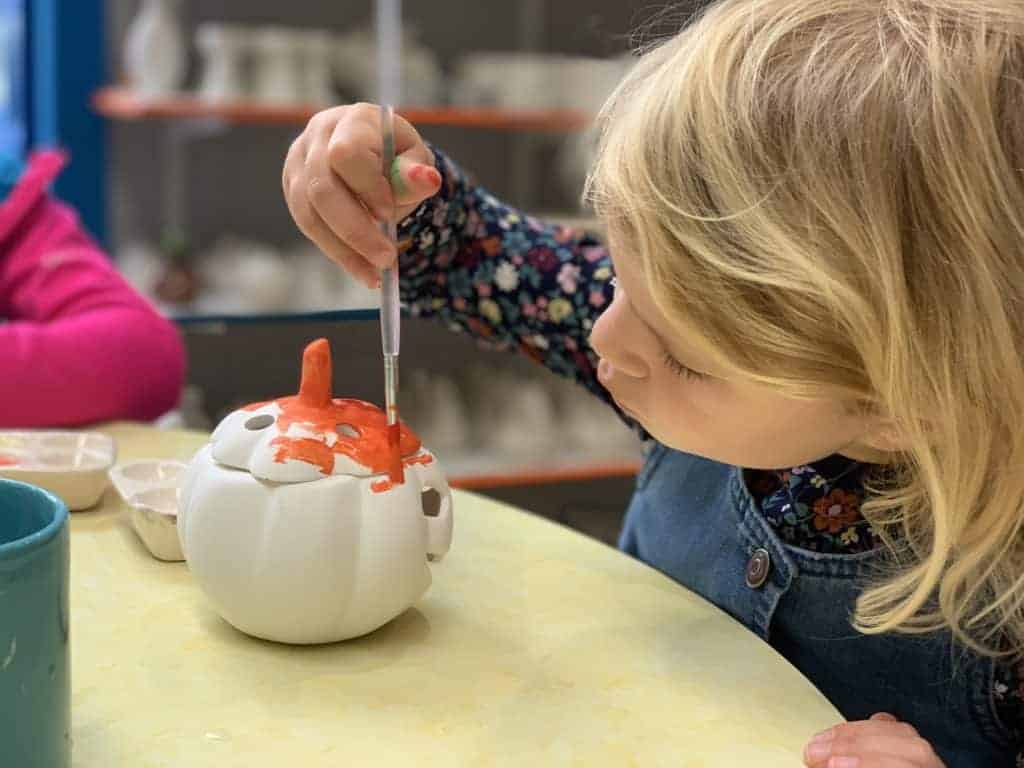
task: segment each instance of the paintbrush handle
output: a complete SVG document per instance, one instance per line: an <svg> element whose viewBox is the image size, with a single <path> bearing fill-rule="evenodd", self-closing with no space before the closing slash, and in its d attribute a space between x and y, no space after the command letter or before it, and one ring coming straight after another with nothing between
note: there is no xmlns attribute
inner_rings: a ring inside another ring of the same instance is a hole
<svg viewBox="0 0 1024 768"><path fill-rule="evenodd" d="M400 306L398 290L398 280L395 268L382 270L381 279L381 306L380 313L383 351L385 355L398 355L400 350Z"/></svg>
<svg viewBox="0 0 1024 768"><path fill-rule="evenodd" d="M397 263L395 267L382 270L381 281L381 307L380 311L382 343L385 365L385 392L386 410L389 424L395 424L398 419L397 397L398 393L398 358L400 343L400 307L397 268ZM381 106L382 156L382 172L389 181L395 157L394 130L394 118L392 106L386 104ZM385 236L395 247L397 257L397 242L396 221L392 215L381 222L381 229Z"/></svg>

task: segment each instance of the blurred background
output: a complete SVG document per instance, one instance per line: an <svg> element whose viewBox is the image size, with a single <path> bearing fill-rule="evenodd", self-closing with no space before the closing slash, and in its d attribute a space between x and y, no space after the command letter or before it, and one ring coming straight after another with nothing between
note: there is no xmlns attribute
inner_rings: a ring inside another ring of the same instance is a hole
<svg viewBox="0 0 1024 768"><path fill-rule="evenodd" d="M375 1L291 0L286 9L271 0L0 0L0 150L20 154L33 147L64 146L73 160L54 191L77 207L90 231L107 247L123 274L181 326L189 351L189 386L179 411L165 425L208 429L237 405L295 391L302 347L313 337L327 336L335 349L336 395L382 400L377 296L348 280L300 237L280 194L280 174L286 150L314 112L333 104L376 99ZM697 2L666 6L626 0L408 1L402 5L402 113L493 193L533 214L598 232L600 227L578 203L589 154L592 116L630 65L640 27L652 35L678 28ZM441 458L453 483L508 500L612 542L640 461L640 443L602 402L517 356L489 351L437 324L409 319L403 325L401 414Z"/></svg>

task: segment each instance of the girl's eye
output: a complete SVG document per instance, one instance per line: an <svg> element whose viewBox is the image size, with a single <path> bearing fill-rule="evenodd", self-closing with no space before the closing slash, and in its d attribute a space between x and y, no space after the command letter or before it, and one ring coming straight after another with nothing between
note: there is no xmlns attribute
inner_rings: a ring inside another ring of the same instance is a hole
<svg viewBox="0 0 1024 768"><path fill-rule="evenodd" d="M666 366L671 372L680 377L686 379L702 379L703 375L687 367L674 358L671 354L666 352L663 357L663 361Z"/></svg>

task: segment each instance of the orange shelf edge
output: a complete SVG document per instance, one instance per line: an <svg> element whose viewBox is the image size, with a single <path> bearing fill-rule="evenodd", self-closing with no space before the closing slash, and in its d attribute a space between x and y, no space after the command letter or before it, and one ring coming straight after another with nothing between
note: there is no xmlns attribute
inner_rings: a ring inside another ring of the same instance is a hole
<svg viewBox="0 0 1024 768"><path fill-rule="evenodd" d="M517 472L456 476L449 479L449 485L454 488L469 490L515 486L534 485L635 476L639 470L642 463L637 462L621 462L552 470L525 470Z"/></svg>
<svg viewBox="0 0 1024 768"><path fill-rule="evenodd" d="M322 108L314 105L275 106L249 102L213 104L191 95L154 99L142 98L125 87L109 86L99 90L93 95L92 106L97 113L109 119L128 121L155 119L210 119L234 123L265 124L304 124ZM404 118L417 125L438 125L505 130L529 130L563 132L583 130L591 123L590 114L573 110L512 110L484 107L475 108L453 107L421 108L416 107L397 110Z"/></svg>

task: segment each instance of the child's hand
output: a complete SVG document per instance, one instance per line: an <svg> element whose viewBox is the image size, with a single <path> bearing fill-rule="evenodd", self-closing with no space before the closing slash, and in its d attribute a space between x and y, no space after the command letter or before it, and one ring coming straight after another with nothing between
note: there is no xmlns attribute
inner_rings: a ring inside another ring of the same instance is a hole
<svg viewBox="0 0 1024 768"><path fill-rule="evenodd" d="M935 754L931 746L911 725L899 721L891 715L884 713L872 715L870 720L840 724L820 734L805 747L804 756L805 765L809 768L945 768L944 764Z"/></svg>
<svg viewBox="0 0 1024 768"><path fill-rule="evenodd" d="M442 178L434 167L434 157L411 124L396 114L394 121L396 161L389 184L381 168L381 144L380 108L366 103L329 109L314 116L288 152L283 173L283 189L289 209L299 229L328 256L370 287L379 283L379 268L391 265L395 257L393 247L380 231L378 220L393 216L399 220L411 213L420 202L438 192Z"/></svg>

